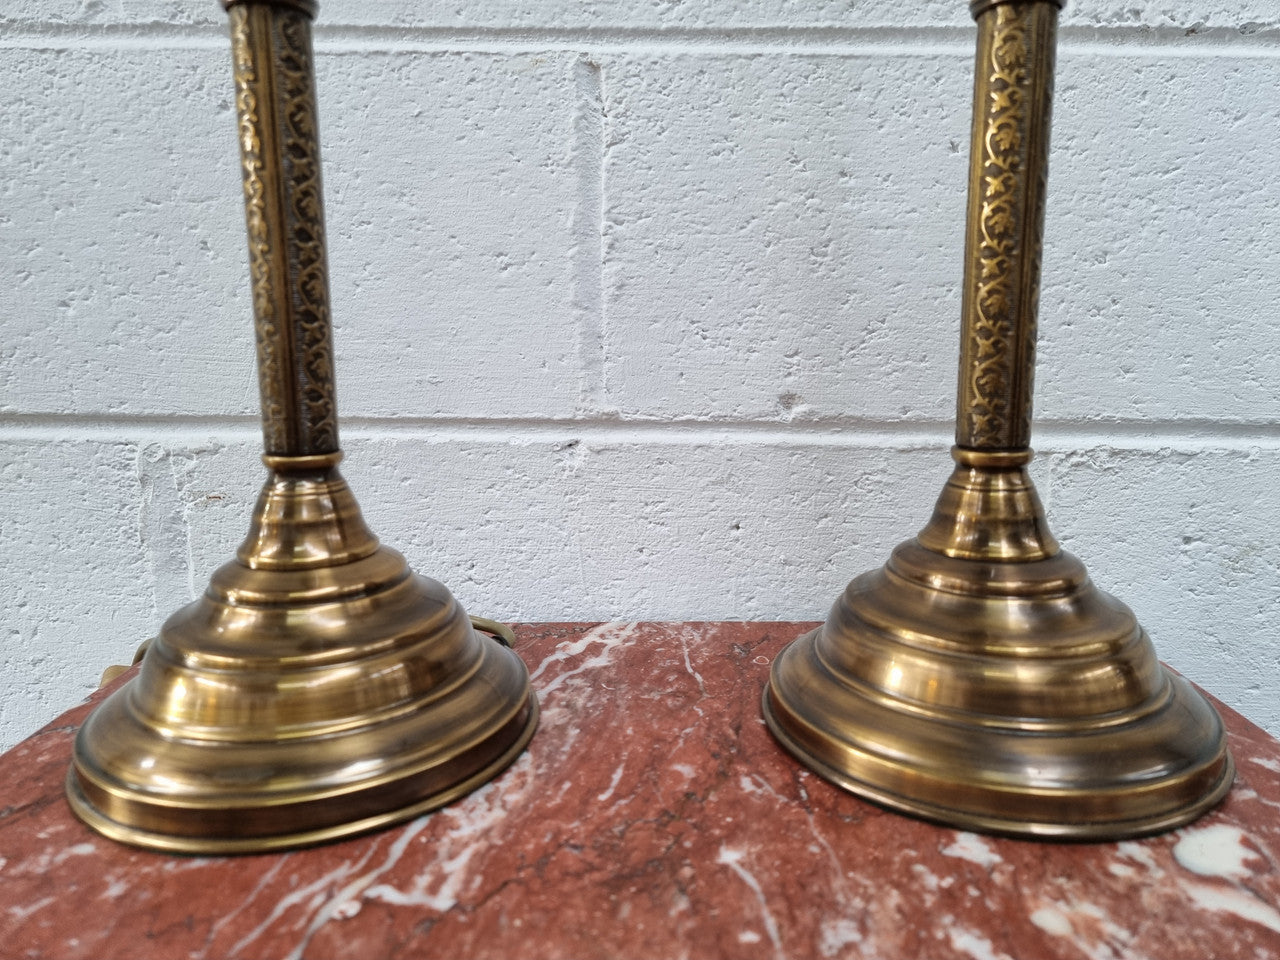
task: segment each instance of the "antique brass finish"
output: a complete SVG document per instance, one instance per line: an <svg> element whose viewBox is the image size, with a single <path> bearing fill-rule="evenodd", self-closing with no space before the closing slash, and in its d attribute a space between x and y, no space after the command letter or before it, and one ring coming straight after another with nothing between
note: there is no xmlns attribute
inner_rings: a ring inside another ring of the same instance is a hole
<svg viewBox="0 0 1280 960"><path fill-rule="evenodd" d="M146 639L137 649L129 665L111 665L105 668L100 679L99 688L105 687L132 667L140 663L153 642L155 637Z"/></svg>
<svg viewBox="0 0 1280 960"><path fill-rule="evenodd" d="M1053 0L995 0L971 5L979 28L970 175L955 468L924 531L895 549L886 566L850 582L823 626L790 644L773 665L762 703L766 721L779 742L817 773L849 790L905 812L965 828L1036 837L1113 838L1155 832L1188 822L1219 802L1234 775L1220 719L1190 684L1160 666L1149 638L1127 607L1093 587L1081 562L1058 548L1028 474L1032 381L1057 8Z"/></svg>
<svg viewBox="0 0 1280 960"><path fill-rule="evenodd" d="M340 473L311 38L312 3L277 0L231 0L230 15L268 477L237 558L217 570L202 598L170 617L142 661L139 676L110 696L78 734L66 789L73 811L94 829L119 841L162 850L203 853L257 852L326 841L395 823L453 800L492 778L522 751L536 727L538 711L526 668L506 644L479 634L443 585L412 573L399 553L378 544Z"/></svg>
<svg viewBox="0 0 1280 960"><path fill-rule="evenodd" d="M509 648L514 647L515 639L514 631L507 625L494 620L471 615L470 620L472 626L478 631L488 634L500 643Z"/></svg>

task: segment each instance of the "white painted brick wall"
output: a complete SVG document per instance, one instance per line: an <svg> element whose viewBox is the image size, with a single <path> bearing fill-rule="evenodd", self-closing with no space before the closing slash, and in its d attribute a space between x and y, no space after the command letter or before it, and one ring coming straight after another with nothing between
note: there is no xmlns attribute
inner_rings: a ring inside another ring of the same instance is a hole
<svg viewBox="0 0 1280 960"><path fill-rule="evenodd" d="M345 468L375 530L479 613L510 619L818 619L846 582L922 526L947 473L957 337L973 32L962 0L642 0L638 2L323 2L317 46ZM0 745L9 745L81 698L232 555L261 480L248 286L224 17L214 0L0 0L0 62L7 85L0 136ZM1138 611L1164 659L1280 735L1280 544L1280 327L1280 11L1272 0L1076 0L1062 17L1037 393L1037 479L1059 538L1087 562L1095 580Z"/></svg>

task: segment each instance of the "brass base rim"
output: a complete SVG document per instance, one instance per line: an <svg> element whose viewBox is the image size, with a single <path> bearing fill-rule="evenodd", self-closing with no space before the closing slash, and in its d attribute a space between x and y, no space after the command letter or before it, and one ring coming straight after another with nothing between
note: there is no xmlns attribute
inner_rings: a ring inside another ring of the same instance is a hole
<svg viewBox="0 0 1280 960"><path fill-rule="evenodd" d="M528 696L528 717L519 734L506 750L489 763L464 779L415 802L392 810L351 821L280 834L243 837L204 837L159 833L113 820L94 807L81 788L77 767L73 764L68 771L65 793L73 813L90 828L114 841L163 853L228 855L274 852L311 846L343 840L389 827L443 807L477 789L503 772L524 752L536 731L540 718L540 709L536 695L531 689Z"/></svg>
<svg viewBox="0 0 1280 960"><path fill-rule="evenodd" d="M778 706L795 715L797 722L808 723L799 710L778 696L773 671L782 657L806 644L813 644L824 629L820 627L797 638L777 656L762 695L762 714L768 730L785 750L820 777L845 790L888 809L947 827L1030 840L1100 841L1130 839L1164 832L1194 821L1224 800L1234 780L1235 768L1229 752L1222 750L1218 774L1209 786L1190 801L1179 788L1190 775L1170 777L1159 786L1168 789L1171 802L1158 812L1136 817L1121 817L1099 814L1098 809L1108 797L1103 789L1093 792L1094 809L1082 808L1080 819L1038 819L1024 815L1005 818L989 811L1011 796L1009 788L982 787L982 770L972 770L958 787L980 798L968 807L908 795L834 767L792 735L778 713ZM829 731L823 731L823 737L833 743L839 740ZM991 738L990 728L973 732ZM1058 801L1073 794L1064 790ZM985 805L987 812L970 808ZM1118 788L1114 795L1121 796L1125 788ZM931 779L922 769L919 776ZM935 788L921 793L937 793Z"/></svg>
<svg viewBox="0 0 1280 960"><path fill-rule="evenodd" d="M802 748L781 726L772 709L770 688L767 684L762 695L762 714L769 731L784 749L814 773L835 786L896 813L904 814L939 826L1028 840L1098 842L1132 839L1158 834L1190 823L1218 805L1229 791L1235 776L1234 764L1228 756L1220 779L1201 802L1163 817L1096 823L1027 822L958 812L954 809L928 803L882 789L836 770Z"/></svg>

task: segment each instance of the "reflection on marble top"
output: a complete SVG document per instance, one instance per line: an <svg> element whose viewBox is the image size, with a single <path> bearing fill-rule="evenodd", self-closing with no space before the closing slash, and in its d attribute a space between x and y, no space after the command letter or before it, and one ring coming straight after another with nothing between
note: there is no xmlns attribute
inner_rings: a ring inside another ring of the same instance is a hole
<svg viewBox="0 0 1280 960"><path fill-rule="evenodd" d="M957 958L980 960L1280 958L1280 743L1222 705L1240 774L1225 804L1192 826L1162 837L1122 843L1060 845L993 838L927 825L864 803L804 771L774 744L759 717L759 695L773 655L812 624L637 624L517 627L517 648L530 666L543 707L543 721L529 751L495 782L444 810L368 837L294 853L232 858L183 858L136 851L95 836L71 817L61 795L72 735L90 707L78 707L4 756L0 806L0 944L5 958L246 958L728 958Z"/></svg>

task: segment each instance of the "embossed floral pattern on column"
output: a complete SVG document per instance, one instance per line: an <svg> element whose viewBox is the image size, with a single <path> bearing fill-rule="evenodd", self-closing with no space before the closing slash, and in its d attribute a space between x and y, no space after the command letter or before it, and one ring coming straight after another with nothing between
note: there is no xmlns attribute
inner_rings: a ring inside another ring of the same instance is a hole
<svg viewBox="0 0 1280 960"><path fill-rule="evenodd" d="M994 19L990 46L979 82L981 94L975 105L982 118L980 133L972 148L981 156L969 189L977 192L976 222L970 223L970 270L961 389L961 434L964 445L991 448L1019 447L1029 442L1031 402L1046 171L1050 87L1046 72L1031 69L1028 59L1028 29L1035 29L1035 5L1002 4L983 15Z"/></svg>
<svg viewBox="0 0 1280 960"><path fill-rule="evenodd" d="M309 20L301 11L285 10L278 17L277 82L284 108L279 119L282 161L288 198L286 211L288 246L287 256L293 297L292 313L301 438L309 454L338 449L328 279L319 155L319 143Z"/></svg>
<svg viewBox="0 0 1280 960"><path fill-rule="evenodd" d="M313 69L310 51L310 22L305 13L289 7L273 8L244 3L230 8L237 106L265 448L272 454L301 455L332 452L338 448L332 345ZM270 33L252 29L251 16L270 17ZM259 49L252 37L269 36L269 49Z"/></svg>

